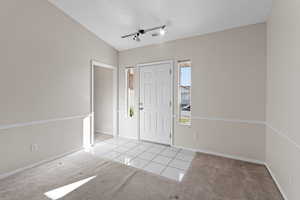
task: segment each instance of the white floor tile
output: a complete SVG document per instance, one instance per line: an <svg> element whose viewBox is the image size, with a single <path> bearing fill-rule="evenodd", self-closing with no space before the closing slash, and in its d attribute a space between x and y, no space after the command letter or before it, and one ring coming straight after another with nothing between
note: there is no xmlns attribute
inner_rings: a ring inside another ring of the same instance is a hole
<svg viewBox="0 0 300 200"><path fill-rule="evenodd" d="M131 149L137 146L137 144L129 142L130 143L121 144L120 146L130 149Z"/></svg>
<svg viewBox="0 0 300 200"><path fill-rule="evenodd" d="M151 162L143 169L146 171L157 174L159 175L163 170L164 168L165 170L165 166L163 165L152 162Z"/></svg>
<svg viewBox="0 0 300 200"><path fill-rule="evenodd" d="M125 153L135 157L141 154L142 152L143 154L143 152L133 149L134 150L130 150Z"/></svg>
<svg viewBox="0 0 300 200"><path fill-rule="evenodd" d="M120 145L128 143L130 141L128 139L118 138L114 138L112 139L106 140L103 142L110 144Z"/></svg>
<svg viewBox="0 0 300 200"><path fill-rule="evenodd" d="M103 142L107 144L111 144L118 145L119 143L119 141L115 139L111 139L103 141Z"/></svg>
<svg viewBox="0 0 300 200"><path fill-rule="evenodd" d="M142 143L143 142L141 142L137 140L130 140L129 143L133 143L139 145Z"/></svg>
<svg viewBox="0 0 300 200"><path fill-rule="evenodd" d="M185 174L186 173L182 170L170 167L167 167L162 173L161 175L167 178L175 180L180 182L180 180L181 182L183 178Z"/></svg>
<svg viewBox="0 0 300 200"><path fill-rule="evenodd" d="M152 161L163 165L167 165L172 159L172 158L159 155L155 157Z"/></svg>
<svg viewBox="0 0 300 200"><path fill-rule="evenodd" d="M150 147L142 145L140 145L138 146L133 148L132 150L135 150L143 152L150 148Z"/></svg>
<svg viewBox="0 0 300 200"><path fill-rule="evenodd" d="M153 143L152 146L152 147L165 148L168 146L161 144L157 144Z"/></svg>
<svg viewBox="0 0 300 200"><path fill-rule="evenodd" d="M176 160L177 159L185 161L190 162L193 160L194 156L191 155L187 155L182 153L178 153L176 156Z"/></svg>
<svg viewBox="0 0 300 200"><path fill-rule="evenodd" d="M96 146L98 147L94 147L93 150L94 154L97 155L102 155L112 151L113 149L114 148L109 148L105 146Z"/></svg>
<svg viewBox="0 0 300 200"><path fill-rule="evenodd" d="M176 159L172 160L169 164L169 166L179 169L185 170L189 168L190 164L191 163L183 161L181 160Z"/></svg>
<svg viewBox="0 0 300 200"><path fill-rule="evenodd" d="M176 156L177 152L169 150L170 149L166 149L164 150L159 154L167 157L174 158Z"/></svg>
<svg viewBox="0 0 300 200"><path fill-rule="evenodd" d="M143 153L137 156L140 158L146 160L151 160L157 155L152 153L147 152L143 152Z"/></svg>
<svg viewBox="0 0 300 200"><path fill-rule="evenodd" d="M165 148L155 147L150 147L150 148L145 151L148 152L157 154L163 151L164 149Z"/></svg>
<svg viewBox="0 0 300 200"><path fill-rule="evenodd" d="M146 142L142 142L142 145L146 147L152 147L154 145L152 143Z"/></svg>
<svg viewBox="0 0 300 200"><path fill-rule="evenodd" d="M134 158L136 159L131 160L128 165L139 169L143 169L146 165L147 164L150 162L139 158Z"/></svg>
<svg viewBox="0 0 300 200"><path fill-rule="evenodd" d="M129 165L131 160L133 160L134 157L129 155L123 154L121 154L121 155L114 159L116 161L126 165Z"/></svg>
<svg viewBox="0 0 300 200"><path fill-rule="evenodd" d="M170 147L163 145L155 144L146 142L142 142L135 140L120 138L114 138L98 143L93 149L93 153L97 156L112 160L127 165L140 169L166 177L177 181L181 181L183 176L185 172L188 168L195 154L194 152L186 150L182 150L178 148Z"/></svg>
<svg viewBox="0 0 300 200"><path fill-rule="evenodd" d="M166 148L172 151L179 152L181 149L180 148L172 147L170 147Z"/></svg>
<svg viewBox="0 0 300 200"><path fill-rule="evenodd" d="M117 147L117 145L115 144L99 143L95 145L94 148L94 149L98 150L96 149L111 149Z"/></svg>
<svg viewBox="0 0 300 200"><path fill-rule="evenodd" d="M117 157L121 155L120 154L119 152L112 151L114 152L110 152L103 155L103 157L108 159L112 160Z"/></svg>
<svg viewBox="0 0 300 200"><path fill-rule="evenodd" d="M122 142L124 143L129 142L132 140L130 139L120 137L116 138L113 138L117 141Z"/></svg>
<svg viewBox="0 0 300 200"><path fill-rule="evenodd" d="M122 146L119 146L119 147L112 149L115 151L122 153L129 151L130 149L127 148Z"/></svg>
<svg viewBox="0 0 300 200"><path fill-rule="evenodd" d="M99 142L101 143L96 143L95 146L95 148L100 147L104 147L102 146L107 147L115 147L118 145L116 144L111 143Z"/></svg>

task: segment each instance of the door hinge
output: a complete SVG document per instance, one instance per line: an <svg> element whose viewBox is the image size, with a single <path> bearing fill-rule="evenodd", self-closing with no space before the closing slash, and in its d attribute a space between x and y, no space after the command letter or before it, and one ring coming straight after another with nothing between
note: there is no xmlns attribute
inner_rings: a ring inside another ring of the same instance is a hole
<svg viewBox="0 0 300 200"><path fill-rule="evenodd" d="M169 70L169 74L171 75L172 74L172 70L170 68Z"/></svg>
<svg viewBox="0 0 300 200"><path fill-rule="evenodd" d="M172 107L172 101L170 101L169 104L170 107Z"/></svg>
<svg viewBox="0 0 300 200"><path fill-rule="evenodd" d="M171 131L169 137L172 138L172 134Z"/></svg>

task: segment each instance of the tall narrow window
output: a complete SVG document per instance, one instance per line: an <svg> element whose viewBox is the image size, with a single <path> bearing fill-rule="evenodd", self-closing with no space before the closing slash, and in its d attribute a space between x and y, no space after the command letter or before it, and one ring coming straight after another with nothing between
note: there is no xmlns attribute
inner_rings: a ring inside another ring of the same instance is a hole
<svg viewBox="0 0 300 200"><path fill-rule="evenodd" d="M135 113L134 108L134 72L133 68L128 68L125 70L126 74L126 100L127 116L131 118L133 117Z"/></svg>
<svg viewBox="0 0 300 200"><path fill-rule="evenodd" d="M178 93L178 97L179 103L178 101L179 109L179 123L185 125L191 125L191 61L187 60L189 61L179 61L178 64L179 76Z"/></svg>

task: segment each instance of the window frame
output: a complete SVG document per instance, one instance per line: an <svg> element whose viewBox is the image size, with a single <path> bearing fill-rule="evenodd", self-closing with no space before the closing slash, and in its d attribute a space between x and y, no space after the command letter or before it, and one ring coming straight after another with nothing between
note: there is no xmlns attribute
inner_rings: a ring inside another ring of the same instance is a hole
<svg viewBox="0 0 300 200"><path fill-rule="evenodd" d="M180 60L177 62L178 76L177 88L178 98L178 115L177 120L179 125L186 126L191 126L192 124L192 61L189 59L185 60ZM190 113L189 122L182 122L181 119L181 101L182 103L181 96L181 87L182 89L181 81L181 68L185 67L180 65L183 63L185 63L189 62L190 72L190 90L189 88L190 94L189 93L190 98L189 102L190 108Z"/></svg>
<svg viewBox="0 0 300 200"><path fill-rule="evenodd" d="M126 107L125 117L129 119L133 119L134 118L136 114L135 105L135 90L134 86L135 78L136 74L134 70L134 67L126 67L125 70L125 109ZM133 77L133 94L132 99L131 99L133 103L133 114L134 115L130 116L130 106L129 97L129 85L128 72L131 71L132 69Z"/></svg>

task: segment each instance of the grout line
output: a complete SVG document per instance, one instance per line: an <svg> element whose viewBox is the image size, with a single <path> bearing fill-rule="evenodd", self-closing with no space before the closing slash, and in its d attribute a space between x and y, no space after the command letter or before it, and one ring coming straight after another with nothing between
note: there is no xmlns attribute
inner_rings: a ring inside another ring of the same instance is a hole
<svg viewBox="0 0 300 200"><path fill-rule="evenodd" d="M161 152L165 150L165 148L163 149L158 153L152 153L156 155L150 160L148 164L147 163L143 169L152 162L153 163L154 163L162 165L161 163L156 163L158 162L152 161L159 155L160 155ZM160 172L158 175L159 175L162 173ZM164 170L163 168L162 172Z"/></svg>
<svg viewBox="0 0 300 200"><path fill-rule="evenodd" d="M136 156L132 156L134 157L130 160L133 160L137 158L138 158L138 156L145 152L152 147L150 145L149 147L143 150L138 154ZM129 150L125 152L121 152L120 155L115 158L115 159L123 155L129 151L131 150ZM138 146L143 145L143 143L139 143L141 144L138 144L135 146L129 149L133 149L137 147ZM147 160L143 159L141 160L145 160L145 161ZM125 165L127 164L121 163ZM149 163L145 164L145 167L147 164ZM127 142L130 143L130 142L131 141ZM119 144L118 147L120 146ZM121 145L123 145L122 143Z"/></svg>
<svg viewBox="0 0 300 200"><path fill-rule="evenodd" d="M111 150L118 153L120 154L120 155L112 159L108 159L119 163L120 163L127 166L131 166L126 164L125 163L116 161L116 159L126 154L130 151L138 147L138 146L142 146L146 147L146 148L131 158L130 161L131 161L138 158L146 162L146 164L139 168L132 166L130 167L132 167L146 171L145 168L152 163L157 164L163 166L163 168L160 173L153 173L162 176L164 175L162 175L166 170L169 167L182 171L185 173L188 169L182 169L172 166L170 166L170 163L177 159L178 160L189 164L190 167L191 162L180 159L177 158L178 154L184 149L179 148L175 148L179 150L174 151L171 149L169 149L173 147L168 147L163 145L157 144L153 145L152 143L144 142L137 143L135 146L131 147L128 149L123 146L127 146L125 145L132 142L129 139L127 142L119 144L111 143L106 143L105 141L101 142L106 144L116 146ZM153 160L159 156L160 156L171 159L170 160L170 161L166 164L158 163ZM154 155L153 159L148 160L138 157L142 154L146 152ZM176 153L174 156L170 157L161 154L164 150L168 150ZM161 148L161 150L157 152L149 152L149 149L154 148L155 148L157 147ZM121 147L128 150L121 152L119 152L113 150L119 147ZM103 155L110 153L111 152L108 152ZM146 144L148 145L143 145Z"/></svg>
<svg viewBox="0 0 300 200"><path fill-rule="evenodd" d="M176 152L175 156L168 162L165 168L161 173L161 174L169 167L171 167L169 164L175 160L177 155L178 155L181 150L180 148L180 150ZM172 167L176 169L178 168L174 167Z"/></svg>

